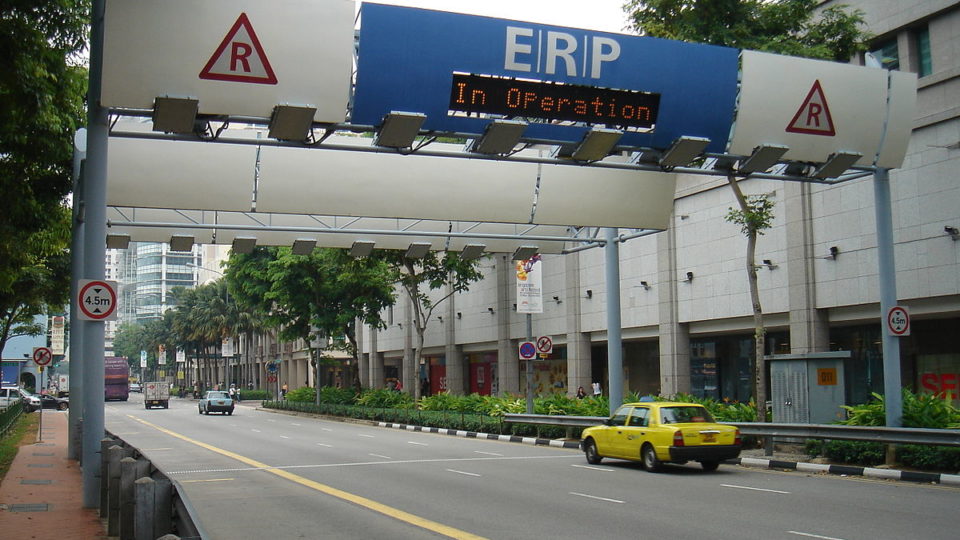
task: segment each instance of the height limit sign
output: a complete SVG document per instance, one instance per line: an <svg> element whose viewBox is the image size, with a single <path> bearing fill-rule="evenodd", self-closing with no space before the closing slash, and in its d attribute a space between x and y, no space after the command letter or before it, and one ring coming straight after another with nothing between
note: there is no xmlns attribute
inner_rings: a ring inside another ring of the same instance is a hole
<svg viewBox="0 0 960 540"><path fill-rule="evenodd" d="M116 282L99 280L78 280L78 286L79 292L77 300L80 320L96 321L117 320L116 309L117 305Z"/></svg>
<svg viewBox="0 0 960 540"><path fill-rule="evenodd" d="M910 336L910 317L906 308L902 306L894 306L888 310L886 318L887 326L887 330L890 335L898 337L906 336Z"/></svg>

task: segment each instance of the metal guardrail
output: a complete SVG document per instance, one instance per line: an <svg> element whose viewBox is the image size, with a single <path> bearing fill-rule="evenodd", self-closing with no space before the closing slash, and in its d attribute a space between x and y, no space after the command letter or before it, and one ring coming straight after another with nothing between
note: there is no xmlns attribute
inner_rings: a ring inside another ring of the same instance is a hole
<svg viewBox="0 0 960 540"><path fill-rule="evenodd" d="M738 427L742 434L763 437L783 437L867 441L891 444L910 444L952 446L960 447L960 429L934 429L869 426L855 426L824 424L762 423L747 423L719 422ZM504 414L504 422L575 427L588 427L602 424L607 417L518 414Z"/></svg>

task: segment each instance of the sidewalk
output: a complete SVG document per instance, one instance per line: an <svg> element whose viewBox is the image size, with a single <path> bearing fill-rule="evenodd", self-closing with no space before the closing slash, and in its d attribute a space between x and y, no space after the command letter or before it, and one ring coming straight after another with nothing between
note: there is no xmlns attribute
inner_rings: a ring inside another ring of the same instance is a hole
<svg viewBox="0 0 960 540"><path fill-rule="evenodd" d="M74 540L107 539L105 527L95 509L83 508L82 479L79 463L67 458L68 429L67 412L44 410L43 414L42 441L21 447L0 487L0 536L11 539Z"/></svg>

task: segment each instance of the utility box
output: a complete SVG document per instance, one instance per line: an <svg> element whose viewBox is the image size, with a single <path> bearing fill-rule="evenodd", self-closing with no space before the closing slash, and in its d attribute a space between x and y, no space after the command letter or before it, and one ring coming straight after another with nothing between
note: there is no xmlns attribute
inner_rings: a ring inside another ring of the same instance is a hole
<svg viewBox="0 0 960 540"><path fill-rule="evenodd" d="M827 424L847 418L841 406L846 405L843 361L851 357L850 350L819 353L776 355L765 356L770 363L773 422L778 423Z"/></svg>

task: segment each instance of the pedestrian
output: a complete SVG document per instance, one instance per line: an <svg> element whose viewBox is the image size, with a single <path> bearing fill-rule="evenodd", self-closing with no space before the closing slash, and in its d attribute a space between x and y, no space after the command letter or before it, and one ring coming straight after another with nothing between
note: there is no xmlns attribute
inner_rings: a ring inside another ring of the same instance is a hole
<svg viewBox="0 0 960 540"><path fill-rule="evenodd" d="M593 382L592 384L592 388L594 397L600 397L602 393L601 387L599 382Z"/></svg>
<svg viewBox="0 0 960 540"><path fill-rule="evenodd" d="M236 388L232 383L228 391L230 397L233 402L237 399L236 394Z"/></svg>
<svg viewBox="0 0 960 540"><path fill-rule="evenodd" d="M584 399L586 396L585 390L584 390L583 386L579 386L576 394L576 398L579 399Z"/></svg>
<svg viewBox="0 0 960 540"><path fill-rule="evenodd" d="M284 382L281 389L281 393L282 399L285 399L288 391L288 386L286 382Z"/></svg>

